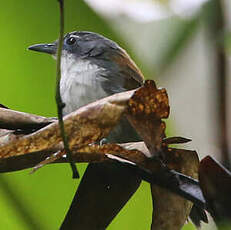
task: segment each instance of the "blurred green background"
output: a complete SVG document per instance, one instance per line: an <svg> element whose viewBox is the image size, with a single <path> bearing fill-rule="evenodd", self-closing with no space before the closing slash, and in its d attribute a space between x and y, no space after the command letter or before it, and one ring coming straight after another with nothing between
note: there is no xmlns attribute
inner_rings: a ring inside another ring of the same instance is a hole
<svg viewBox="0 0 231 230"><path fill-rule="evenodd" d="M27 51L27 47L33 44L53 41L57 38L59 30L59 12L57 0L42 0L38 1L24 0L19 1L13 0L1 1L0 14L1 45L0 60L0 103L16 110L47 116L56 116L56 110L54 97L55 93L55 61L48 55ZM88 30L100 33L114 40L127 50L148 78L156 78L166 71L181 51L185 48L186 44L193 36L200 24L201 13L185 20L178 17L165 19L153 24L136 24L131 21L126 21L127 28L123 22L123 17L115 21L106 19L94 11L83 1L67 0L65 8L65 32L76 30ZM0 228L5 230L58 229L67 211L79 182L71 179L71 172L68 165L54 165L45 167L33 174L29 175L30 170L5 174L0 176L0 211L1 215ZM152 202L148 183L144 183L109 227L108 230L123 229L149 229L151 221L152 209ZM168 133L173 133L173 129L178 130L172 122L169 126ZM78 166L82 176L86 166L84 163ZM191 224L187 224L183 230L195 229ZM158 79L165 88L166 79ZM151 33L157 30L163 33ZM140 38L140 34L147 36ZM134 44L132 40L139 40ZM131 27L129 32L127 27Z"/></svg>

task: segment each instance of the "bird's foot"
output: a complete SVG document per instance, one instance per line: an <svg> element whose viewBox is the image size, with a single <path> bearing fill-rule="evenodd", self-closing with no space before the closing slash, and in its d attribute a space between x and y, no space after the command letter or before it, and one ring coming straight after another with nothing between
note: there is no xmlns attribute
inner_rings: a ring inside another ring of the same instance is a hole
<svg viewBox="0 0 231 230"><path fill-rule="evenodd" d="M99 145L103 145L109 143L107 139L106 138L102 138L99 142Z"/></svg>

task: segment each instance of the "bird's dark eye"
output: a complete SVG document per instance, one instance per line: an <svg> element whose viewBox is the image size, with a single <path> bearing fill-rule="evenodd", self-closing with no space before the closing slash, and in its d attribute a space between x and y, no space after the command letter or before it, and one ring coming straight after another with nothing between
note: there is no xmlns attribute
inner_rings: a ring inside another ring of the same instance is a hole
<svg viewBox="0 0 231 230"><path fill-rule="evenodd" d="M73 37L69 37L71 38L68 38L66 42L68 45L72 45L75 44L76 40L77 39Z"/></svg>

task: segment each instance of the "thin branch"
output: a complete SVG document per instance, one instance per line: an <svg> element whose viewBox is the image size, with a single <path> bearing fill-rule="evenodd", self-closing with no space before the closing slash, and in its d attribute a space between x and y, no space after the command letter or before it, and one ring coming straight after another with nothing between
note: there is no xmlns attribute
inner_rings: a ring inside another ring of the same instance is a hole
<svg viewBox="0 0 231 230"><path fill-rule="evenodd" d="M222 1L213 0L207 5L209 6L208 11L210 12L208 15L207 22L210 33L211 39L214 43L215 52L216 58L216 70L217 68L216 76L216 80L217 84L216 89L216 103L217 119L218 117L217 123L218 129L217 138L220 150L221 160L222 163L225 167L230 168L229 150L228 146L227 125L228 120L227 113L227 68L226 64L227 60L224 49L224 44L222 44L223 37L225 28L225 21L223 9L223 5Z"/></svg>
<svg viewBox="0 0 231 230"><path fill-rule="evenodd" d="M217 69L217 80L218 88L217 86L218 91L217 94L218 110L219 122L218 120L219 129L219 133L218 137L222 155L221 154L222 163L223 165L229 169L230 169L230 161L229 154L227 130L227 91L226 87L228 82L227 81L226 61L226 57L224 49L224 45L217 43L216 46ZM216 6L217 13L217 17L214 32L214 36L217 36L217 34L221 34L220 35L224 33L224 17L223 13L222 4L220 1L217 1L217 8Z"/></svg>
<svg viewBox="0 0 231 230"><path fill-rule="evenodd" d="M59 122L60 130L65 149L67 154L67 158L69 162L72 169L73 174L73 178L79 178L79 174L75 164L72 158L72 155L69 146L68 142L68 138L65 132L64 128L63 115L62 111L65 106L65 105L62 101L60 91L60 86L61 72L60 68L61 60L62 48L63 44L64 28L64 0L58 0L60 7L60 33L57 51L57 62L56 81L56 101L58 114L58 118Z"/></svg>

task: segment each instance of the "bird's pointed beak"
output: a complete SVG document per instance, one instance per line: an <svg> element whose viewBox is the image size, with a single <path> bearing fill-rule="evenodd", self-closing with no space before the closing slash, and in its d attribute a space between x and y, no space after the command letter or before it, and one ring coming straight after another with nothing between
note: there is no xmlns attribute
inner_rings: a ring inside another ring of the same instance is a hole
<svg viewBox="0 0 231 230"><path fill-rule="evenodd" d="M48 44L39 44L33 45L27 48L30 50L41 52L51 54L53 55L56 54L57 45L55 43L52 43Z"/></svg>

